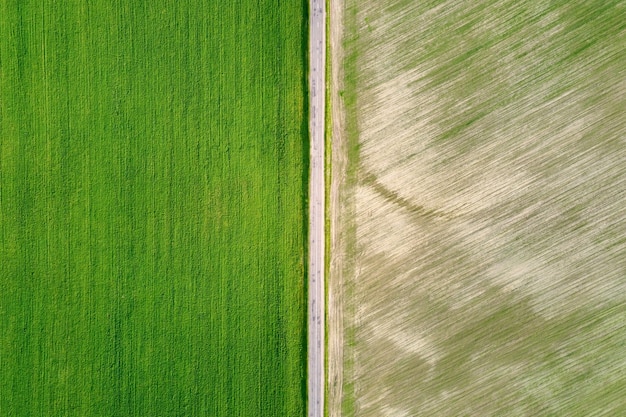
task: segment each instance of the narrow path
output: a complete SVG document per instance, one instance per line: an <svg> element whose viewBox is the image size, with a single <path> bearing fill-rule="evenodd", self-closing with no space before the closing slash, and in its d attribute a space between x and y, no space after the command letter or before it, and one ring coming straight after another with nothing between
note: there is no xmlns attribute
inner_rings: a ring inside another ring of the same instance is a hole
<svg viewBox="0 0 626 417"><path fill-rule="evenodd" d="M325 211L324 143L325 125L325 53L326 47L325 0L310 0L309 72L310 154L309 224L308 331L308 417L324 417L324 393L325 305L324 277Z"/></svg>

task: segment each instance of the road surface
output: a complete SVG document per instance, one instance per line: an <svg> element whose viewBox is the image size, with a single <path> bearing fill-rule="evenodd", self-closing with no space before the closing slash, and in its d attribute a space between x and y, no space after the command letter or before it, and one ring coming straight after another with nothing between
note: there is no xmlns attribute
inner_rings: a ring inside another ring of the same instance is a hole
<svg viewBox="0 0 626 417"><path fill-rule="evenodd" d="M309 74L310 156L309 218L308 313L308 417L323 417L324 409L324 391L325 307L324 272L325 238L324 234L325 222L324 136L325 130L325 53L326 47L325 0L310 0Z"/></svg>

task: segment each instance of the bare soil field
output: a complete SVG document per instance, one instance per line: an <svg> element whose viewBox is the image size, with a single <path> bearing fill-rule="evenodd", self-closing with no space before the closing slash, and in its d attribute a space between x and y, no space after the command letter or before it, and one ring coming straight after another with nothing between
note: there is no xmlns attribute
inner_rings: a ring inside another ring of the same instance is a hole
<svg viewBox="0 0 626 417"><path fill-rule="evenodd" d="M329 279L329 415L388 416L463 416L622 415L626 412L626 239L626 58L626 1L603 2L593 7L569 2L459 1L435 2L347 0L330 11L333 73L333 185L331 189L331 273Z"/></svg>

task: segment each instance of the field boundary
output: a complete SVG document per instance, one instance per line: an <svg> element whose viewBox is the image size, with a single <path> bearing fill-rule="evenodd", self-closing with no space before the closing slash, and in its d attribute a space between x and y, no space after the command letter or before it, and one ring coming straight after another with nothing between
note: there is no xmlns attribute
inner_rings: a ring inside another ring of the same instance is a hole
<svg viewBox="0 0 626 417"><path fill-rule="evenodd" d="M308 398L308 417L320 417L324 416L325 360L325 243L325 134L325 112L326 88L325 84L326 42L326 0L311 0L309 18L309 92L310 167L309 218L309 241L308 296L308 382L307 386Z"/></svg>

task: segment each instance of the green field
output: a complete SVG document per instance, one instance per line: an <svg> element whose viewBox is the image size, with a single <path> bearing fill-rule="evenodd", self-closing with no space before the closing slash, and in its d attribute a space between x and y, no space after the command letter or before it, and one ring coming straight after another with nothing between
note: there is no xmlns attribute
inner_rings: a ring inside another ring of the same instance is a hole
<svg viewBox="0 0 626 417"><path fill-rule="evenodd" d="M306 2L267 1L69 1L48 2L0 0L0 416L295 416L303 414L306 400L306 319L305 315L307 158L308 154L305 66L306 58Z"/></svg>

